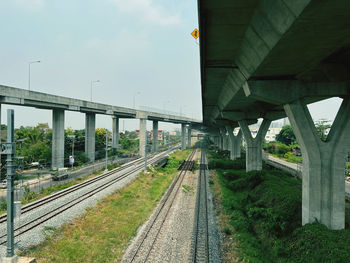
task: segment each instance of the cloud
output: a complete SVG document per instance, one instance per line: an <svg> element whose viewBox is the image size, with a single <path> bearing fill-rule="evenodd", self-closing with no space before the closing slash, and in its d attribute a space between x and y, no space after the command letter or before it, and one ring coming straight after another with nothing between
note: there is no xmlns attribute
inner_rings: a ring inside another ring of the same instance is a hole
<svg viewBox="0 0 350 263"><path fill-rule="evenodd" d="M177 15L168 15L165 9L161 6L154 5L151 0L112 0L115 4L121 11L129 13L133 13L144 20L160 25L164 26L165 25L175 25L180 24L180 17Z"/></svg>
<svg viewBox="0 0 350 263"><path fill-rule="evenodd" d="M14 0L14 3L18 6L22 8L34 10L38 10L42 8L44 6L45 2L45 0Z"/></svg>

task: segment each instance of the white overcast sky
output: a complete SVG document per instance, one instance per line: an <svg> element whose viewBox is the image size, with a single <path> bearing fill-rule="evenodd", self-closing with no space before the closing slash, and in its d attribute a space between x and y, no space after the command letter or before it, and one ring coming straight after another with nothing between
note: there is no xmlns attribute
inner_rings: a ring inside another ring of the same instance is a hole
<svg viewBox="0 0 350 263"><path fill-rule="evenodd" d="M199 47L190 34L197 26L197 0L37 0L0 0L0 84L24 89L28 88L28 61L41 60L41 64L33 64L31 68L31 90L88 100L90 99L90 82L99 79L102 82L94 84L93 93L93 101L119 106L132 107L134 95L137 107L146 106L177 112L181 110L189 117L202 119L199 59ZM2 123L6 123L6 109L15 108L15 126L33 126L41 122L47 122L51 126L51 111L2 105ZM311 105L311 113L315 119L333 119L339 104L339 99L332 99L320 105ZM84 114L66 111L66 127L77 129L84 128ZM111 128L111 120L109 116L97 115L97 127ZM120 122L120 129L134 129L138 128L138 120L126 120ZM173 129L179 126L160 123L160 129Z"/></svg>

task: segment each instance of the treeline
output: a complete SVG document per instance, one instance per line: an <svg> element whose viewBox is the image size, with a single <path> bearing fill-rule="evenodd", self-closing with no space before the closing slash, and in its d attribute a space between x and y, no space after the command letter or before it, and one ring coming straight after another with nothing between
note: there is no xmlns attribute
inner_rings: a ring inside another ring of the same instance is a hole
<svg viewBox="0 0 350 263"><path fill-rule="evenodd" d="M52 145L52 131L46 123L41 123L34 127L21 127L15 130L16 154L16 164L22 168L27 168L34 162L38 162L41 167L51 167ZM69 166L69 156L72 155L73 145L74 140L74 150L75 166L81 165L89 161L87 156L85 153L85 129L79 130L74 130L69 128L65 130L64 140L65 146L65 151L64 156L65 166ZM119 140L120 148L117 153L109 146L108 155L111 156L132 154L137 152L139 143L136 132L131 132L127 131L124 133L119 133ZM105 158L106 140L106 129L97 127L95 140L96 160ZM2 141L6 141L6 125L2 125ZM3 175L6 160L6 156L2 155L2 165ZM111 145L111 132L108 135L108 145Z"/></svg>
<svg viewBox="0 0 350 263"><path fill-rule="evenodd" d="M291 125L285 125L280 132L276 137L276 141L269 142L264 144L264 149L265 151L274 155L280 158L283 158L290 162L297 163L301 163L302 161L301 151L292 128ZM315 128L316 132L320 137L321 141L326 141L328 133L331 127L330 121L324 120L323 119L315 122ZM348 157L350 159L350 151Z"/></svg>

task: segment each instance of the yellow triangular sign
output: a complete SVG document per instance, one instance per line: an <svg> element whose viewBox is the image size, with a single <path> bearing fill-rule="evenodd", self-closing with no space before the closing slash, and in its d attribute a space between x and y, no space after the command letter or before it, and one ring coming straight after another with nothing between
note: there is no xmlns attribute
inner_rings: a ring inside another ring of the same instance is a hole
<svg viewBox="0 0 350 263"><path fill-rule="evenodd" d="M199 35L199 31L200 30L196 29L190 34L196 39L198 39Z"/></svg>

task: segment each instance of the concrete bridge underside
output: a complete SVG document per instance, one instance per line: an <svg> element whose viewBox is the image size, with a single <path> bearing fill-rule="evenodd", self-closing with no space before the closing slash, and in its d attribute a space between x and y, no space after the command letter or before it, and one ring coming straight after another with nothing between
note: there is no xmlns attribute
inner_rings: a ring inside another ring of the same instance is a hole
<svg viewBox="0 0 350 263"><path fill-rule="evenodd" d="M235 1L225 0L218 1L198 0L200 40L201 72L203 111L203 124L211 128L211 134L219 147L231 149L231 158L236 158L234 147L241 142L233 135L233 128L239 127L247 144L247 171L261 169L261 145L271 121L288 116L302 151L303 161L302 220L303 224L311 223L317 220L332 229L342 229L345 225L345 184L344 180L345 168L345 156L350 146L350 103L349 99L350 57L350 21L348 17L350 10L350 2L346 0L300 0L296 1L284 0L239 0ZM343 102L326 141L321 141L316 132L307 104L331 97L341 97ZM257 137L252 138L248 125L257 121L261 117L263 121Z"/></svg>

